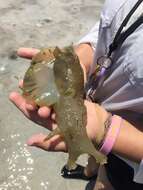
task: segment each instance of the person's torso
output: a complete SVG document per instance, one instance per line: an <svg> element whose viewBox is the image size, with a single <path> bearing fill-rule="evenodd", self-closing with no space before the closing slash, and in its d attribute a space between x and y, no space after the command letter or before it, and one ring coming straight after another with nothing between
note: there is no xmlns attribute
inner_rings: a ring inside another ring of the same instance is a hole
<svg viewBox="0 0 143 190"><path fill-rule="evenodd" d="M132 112L143 113L143 108L140 106L143 101L143 89L142 91L143 83L143 61L140 65L141 59L143 60L143 48L141 48L143 43L143 23L138 29L127 38L120 48L115 51L113 57L113 65L106 80L104 81L103 85L96 93L96 99L108 110L113 112L123 110ZM103 10L101 14L101 19L97 46L96 51L96 55L94 60L96 64L97 58L104 55L108 52L108 48L114 38L116 33L124 19L128 13L130 11L137 1L138 0L118 0L114 1L110 0L106 0ZM127 27L137 19L143 12L143 2L133 15L128 23ZM132 60L133 57L137 57L139 59L134 62ZM95 67L95 65L92 66Z"/></svg>
<svg viewBox="0 0 143 190"><path fill-rule="evenodd" d="M96 98L99 103L109 111L116 114L120 115L127 120L132 123L142 127L143 119L142 120L143 108L143 24L137 28L124 42L121 47L117 49L114 53L113 58L113 65L110 70L109 75L101 87L96 93ZM101 19L97 44L93 67L91 67L91 74L94 69L97 59L101 56L105 55L108 51L109 46L112 42L121 24L126 16L138 0L106 0L103 10L101 14ZM141 5L132 17L127 27L135 21L143 12L143 1ZM138 166L135 162L132 162L124 159L127 163L133 167L136 174ZM134 180L137 178L134 176Z"/></svg>

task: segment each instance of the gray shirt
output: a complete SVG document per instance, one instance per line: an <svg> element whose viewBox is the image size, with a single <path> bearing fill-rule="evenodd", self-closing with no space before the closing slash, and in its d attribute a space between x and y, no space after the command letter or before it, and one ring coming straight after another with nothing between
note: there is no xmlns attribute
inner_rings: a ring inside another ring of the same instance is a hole
<svg viewBox="0 0 143 190"><path fill-rule="evenodd" d="M143 23L138 29L127 38L120 48L117 49L113 55L113 65L111 69L110 73L108 77L104 82L102 87L96 92L96 97L101 105L111 112L119 114L130 122L138 122L143 123L143 74ZM95 50L94 64L91 66L90 75L94 69L96 64L97 58L106 54L109 46L114 38L117 31L123 20L134 5L138 0L106 0L105 4L101 13L100 23L95 25L93 28L80 42L81 43L87 42L91 44ZM143 163L140 164L140 166L130 161L123 159L134 168L135 172L134 181L141 183L143 183ZM129 22L127 27L137 19L143 12L143 2L131 18L130 22Z"/></svg>

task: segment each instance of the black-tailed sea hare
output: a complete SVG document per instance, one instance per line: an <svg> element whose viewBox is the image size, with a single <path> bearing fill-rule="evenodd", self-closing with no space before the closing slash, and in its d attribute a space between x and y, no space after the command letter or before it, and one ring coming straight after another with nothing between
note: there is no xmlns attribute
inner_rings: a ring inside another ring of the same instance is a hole
<svg viewBox="0 0 143 190"><path fill-rule="evenodd" d="M78 157L82 154L86 153L93 156L97 162L102 164L106 162L106 157L98 151L96 149L87 135L86 129L87 117L86 107L84 105L84 77L82 69L78 58L74 51L72 46L69 46L62 49L58 48L49 48L41 50L37 55L33 57L32 61L30 66L25 74L23 86L23 94L27 100L34 101L37 105L42 106L52 106L56 114L56 120L58 127L47 136L46 140L59 133L64 139L66 143L68 148L69 158L67 164L67 168L70 170L76 168L76 161Z"/></svg>

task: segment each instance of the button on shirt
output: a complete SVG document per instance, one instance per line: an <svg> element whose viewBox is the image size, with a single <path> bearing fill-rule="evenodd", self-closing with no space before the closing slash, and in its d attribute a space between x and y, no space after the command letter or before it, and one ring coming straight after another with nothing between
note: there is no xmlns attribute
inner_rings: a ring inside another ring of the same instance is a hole
<svg viewBox="0 0 143 190"><path fill-rule="evenodd" d="M126 119L130 122L134 120L134 122L139 121L137 122L143 123L143 64L143 24L137 28L135 32L130 35L124 42L121 47L116 50L113 55L113 65L110 72L108 77L104 82L102 86L96 93L96 98L100 104L104 107L109 111L120 115ZM108 51L109 46L112 42L119 27L128 13L130 11L137 1L138 0L115 0L117 1L110 0L106 0L103 9L101 13L101 18L99 23L97 23L87 35L81 39L79 43L90 43L95 51L94 62L90 70L90 75L95 68L96 62L98 57L105 55ZM123 158L122 159L126 162L132 167L134 168L134 181L139 183L143 183L143 160L140 165L130 161ZM130 20L126 28L136 20L143 12L143 2L133 15Z"/></svg>

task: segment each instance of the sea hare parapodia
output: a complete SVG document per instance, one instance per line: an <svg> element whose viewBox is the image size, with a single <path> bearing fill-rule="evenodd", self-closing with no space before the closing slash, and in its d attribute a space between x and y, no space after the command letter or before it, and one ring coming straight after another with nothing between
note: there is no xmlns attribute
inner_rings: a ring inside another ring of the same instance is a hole
<svg viewBox="0 0 143 190"><path fill-rule="evenodd" d="M64 139L66 143L68 148L69 158L67 164L67 168L70 170L76 168L76 161L78 157L82 154L86 153L94 157L98 163L102 164L106 162L106 157L98 151L95 148L91 141L88 137L86 131L87 116L86 109L84 105L84 78L82 69L80 65L79 60L76 54L75 54L72 46L69 46L62 49L57 48L49 48L41 50L37 55L33 57L31 64L26 73L24 78L23 89L23 94L28 100L33 101L40 106L52 106L56 114L56 120L58 127L48 135L46 139L48 139L57 134L60 134Z"/></svg>

